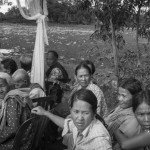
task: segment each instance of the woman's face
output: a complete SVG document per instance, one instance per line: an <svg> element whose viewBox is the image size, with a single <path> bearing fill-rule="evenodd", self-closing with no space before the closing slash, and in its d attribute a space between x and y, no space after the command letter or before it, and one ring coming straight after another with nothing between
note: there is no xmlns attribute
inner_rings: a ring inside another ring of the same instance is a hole
<svg viewBox="0 0 150 150"><path fill-rule="evenodd" d="M132 97L131 93L127 90L121 87L119 87L118 95L118 99L119 101L120 107L126 109L124 108L128 108L132 106Z"/></svg>
<svg viewBox="0 0 150 150"><path fill-rule="evenodd" d="M8 85L4 79L0 79L0 99L3 99L9 90L9 86Z"/></svg>
<svg viewBox="0 0 150 150"><path fill-rule="evenodd" d="M91 78L91 76L89 72L86 68L81 68L79 69L78 69L76 78L78 83L83 87L87 87L90 82Z"/></svg>
<svg viewBox="0 0 150 150"><path fill-rule="evenodd" d="M143 130L150 130L150 105L149 105L144 102L138 106L135 112L135 115L137 119Z"/></svg>
<svg viewBox="0 0 150 150"><path fill-rule="evenodd" d="M78 130L78 131L82 132L92 121L94 118L94 114L92 108L90 104L86 102L81 100L78 100L73 103L73 107L71 109L71 116L74 123Z"/></svg>

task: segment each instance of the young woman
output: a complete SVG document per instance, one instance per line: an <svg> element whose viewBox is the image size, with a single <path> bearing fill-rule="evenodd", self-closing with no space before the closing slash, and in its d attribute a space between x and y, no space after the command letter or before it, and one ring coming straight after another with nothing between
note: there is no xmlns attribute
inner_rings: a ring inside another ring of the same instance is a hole
<svg viewBox="0 0 150 150"><path fill-rule="evenodd" d="M109 134L103 124L97 119L96 118L97 101L96 96L89 90L85 89L81 89L73 93L73 94L71 98L70 107L71 118L67 119L62 118L44 110L42 107L37 107L32 109L32 113L39 115L43 115L46 116L57 125L62 128L63 128L63 131L62 136L65 136L67 134L72 133L73 137L73 149L76 150L82 149L87 150L112 150L110 137Z"/></svg>
<svg viewBox="0 0 150 150"><path fill-rule="evenodd" d="M128 137L131 137L139 133L140 131L140 127L135 117L132 109L132 105L133 97L142 90L141 85L141 83L137 80L133 78L127 78L129 79L124 79L119 86L118 95L119 104L112 113L111 113L105 118L104 119L107 125L108 125L108 129L113 138L114 134L114 132L118 129ZM117 143L115 139L113 144L114 148L119 149Z"/></svg>
<svg viewBox="0 0 150 150"><path fill-rule="evenodd" d="M108 112L107 105L105 100L104 95L100 88L95 84L93 83L91 79L92 76L91 69L88 67L89 66L83 63L82 63L78 65L75 70L75 77L78 84L73 88L72 93L73 93L78 90L84 88L82 89L87 89L92 91L95 95L97 99L98 103L97 101L97 114L98 114L102 117L104 117L107 113Z"/></svg>
<svg viewBox="0 0 150 150"><path fill-rule="evenodd" d="M140 133L139 135L132 138L128 138L119 130L118 129L115 133L115 135L118 141L122 148L123 149L127 149L125 150L131 149L135 149L137 150L139 148L141 150L150 150L150 91L148 90L144 91L143 91L138 94L133 98L133 102L132 104L133 110L137 120L140 125Z"/></svg>

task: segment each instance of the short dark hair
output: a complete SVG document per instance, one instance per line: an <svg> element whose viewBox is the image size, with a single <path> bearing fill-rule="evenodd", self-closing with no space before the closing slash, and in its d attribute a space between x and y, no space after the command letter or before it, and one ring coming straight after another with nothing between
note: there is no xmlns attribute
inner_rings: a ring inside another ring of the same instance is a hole
<svg viewBox="0 0 150 150"><path fill-rule="evenodd" d="M2 63L0 64L3 64L5 69L10 70L10 75L12 75L17 69L18 68L16 62L11 58L6 58L0 62Z"/></svg>
<svg viewBox="0 0 150 150"><path fill-rule="evenodd" d="M84 63L88 65L91 65L91 70L92 76L95 72L95 67L93 62L89 60L84 60L80 62L83 63Z"/></svg>
<svg viewBox="0 0 150 150"><path fill-rule="evenodd" d="M75 71L75 75L77 75L78 70L82 68L85 68L87 71L88 69L88 71L91 76L91 70L87 64L81 63L76 67Z"/></svg>
<svg viewBox="0 0 150 150"><path fill-rule="evenodd" d="M71 108L72 108L75 101L80 100L84 101L90 104L92 109L93 113L96 114L97 106L97 99L93 92L87 89L81 89L73 93L73 95L71 97L71 103L70 104Z"/></svg>
<svg viewBox="0 0 150 150"><path fill-rule="evenodd" d="M30 71L32 66L32 56L31 55L27 55L23 54L25 55L21 55L20 60L20 64L21 68L22 68L27 71Z"/></svg>
<svg viewBox="0 0 150 150"><path fill-rule="evenodd" d="M140 81L134 78L126 78L122 80L120 84L119 82L119 87L121 87L127 90L133 95L134 95L140 92L141 90L142 92L142 85Z"/></svg>
<svg viewBox="0 0 150 150"><path fill-rule="evenodd" d="M134 96L133 99L132 106L133 112L135 112L139 105L143 103L143 102L149 105L150 107L150 90L148 89L147 88L144 92L144 90Z"/></svg>
<svg viewBox="0 0 150 150"><path fill-rule="evenodd" d="M58 59L58 53L56 51L52 50L48 51L48 54L51 53L55 56L54 57Z"/></svg>

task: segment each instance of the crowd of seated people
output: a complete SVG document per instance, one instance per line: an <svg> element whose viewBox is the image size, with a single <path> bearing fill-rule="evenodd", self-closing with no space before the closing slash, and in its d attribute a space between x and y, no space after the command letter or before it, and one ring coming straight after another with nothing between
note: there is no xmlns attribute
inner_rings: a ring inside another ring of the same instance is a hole
<svg viewBox="0 0 150 150"><path fill-rule="evenodd" d="M118 105L110 112L108 112L107 104L105 98L105 96L93 77L96 69L92 61L88 60L81 61L75 68L74 73L75 78L73 80L75 84L70 84L70 80L67 71L58 61L59 57L57 51L49 51L46 59L48 68L45 74L45 90L37 83L31 83L30 78L32 59L31 55L22 55L20 58L20 68L18 67L16 62L11 58L3 58L0 65L0 150L12 150L14 138L19 128L25 121L33 116L33 114L49 118L44 133L49 134L49 130L53 127L52 123L57 125L60 130L59 131L62 135L61 139L63 139L62 143L67 146L67 150L80 150L78 149L87 150L117 150L124 149L149 150L150 148L150 92L149 85L144 89L141 82L134 78L127 78L118 83ZM40 97L50 96L52 95L56 95L57 99L52 110L46 110L40 106L35 106L31 100ZM58 133L57 127L53 130ZM46 137L51 140L51 135Z"/></svg>

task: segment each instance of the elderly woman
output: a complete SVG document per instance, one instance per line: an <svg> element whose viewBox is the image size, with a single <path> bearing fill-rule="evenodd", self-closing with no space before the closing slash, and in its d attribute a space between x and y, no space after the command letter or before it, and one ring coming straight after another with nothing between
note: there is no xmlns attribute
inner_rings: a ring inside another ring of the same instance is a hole
<svg viewBox="0 0 150 150"><path fill-rule="evenodd" d="M30 110L32 106L31 100L28 97L29 93L24 91L14 90L9 91L11 86L11 78L8 74L4 73L0 73L0 93L1 103L0 122L0 150L11 150L13 146L13 140L16 133L21 124L28 118L30 117Z"/></svg>
<svg viewBox="0 0 150 150"><path fill-rule="evenodd" d="M109 134L101 121L96 118L97 100L96 96L90 90L84 89L80 89L72 95L70 105L71 111L70 109L71 117L72 118L66 119L62 118L51 113L45 110L41 107L37 107L32 109L32 113L39 115L42 115L47 117L57 125L63 129L62 137L63 136L67 134L72 133L73 137L73 146L69 149L80 150L78 149L87 150L112 150L110 137Z"/></svg>
<svg viewBox="0 0 150 150"><path fill-rule="evenodd" d="M30 99L41 97L44 97L45 96L45 92L44 91L40 85L36 83L32 83L30 82L30 78L27 72L23 69L18 69L13 73L12 78L15 88L16 89L26 88L26 91L27 89L30 93L29 94Z"/></svg>
<svg viewBox="0 0 150 150"><path fill-rule="evenodd" d="M92 74L91 70L88 65L84 64L86 63L82 63L78 65L75 70L75 75L76 81L79 83L73 88L72 93L73 93L78 90L81 89L87 89L93 92L95 95L97 99L97 114L101 116L102 117L103 117L107 114L108 110L107 111L107 106L103 93L99 87L95 84L93 83L91 79L92 79Z"/></svg>

